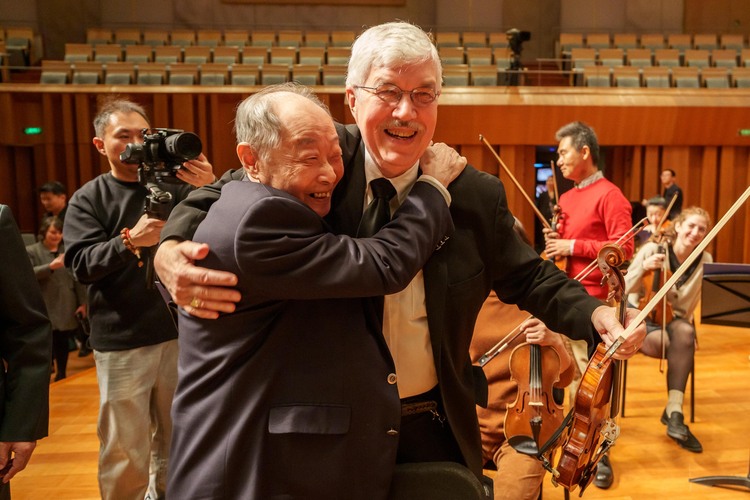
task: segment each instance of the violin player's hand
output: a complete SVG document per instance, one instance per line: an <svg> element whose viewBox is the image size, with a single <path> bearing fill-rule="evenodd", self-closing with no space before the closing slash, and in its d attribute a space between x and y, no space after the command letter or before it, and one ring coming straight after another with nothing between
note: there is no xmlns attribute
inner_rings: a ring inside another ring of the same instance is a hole
<svg viewBox="0 0 750 500"><path fill-rule="evenodd" d="M627 309L626 323L625 327L618 322L616 308L605 306L600 306L594 310L591 317L593 325L598 332L607 347L611 346L624 332L625 328L638 315L639 311L631 308ZM616 359L627 359L633 356L640 348L646 336L646 325L642 321L641 324L628 336L617 350L613 356Z"/></svg>
<svg viewBox="0 0 750 500"><path fill-rule="evenodd" d="M557 345L556 341L559 336L547 328L545 324L540 320L536 318L531 318L522 323L520 328L521 332L525 334L527 342L544 346L550 345L556 347Z"/></svg>
<svg viewBox="0 0 750 500"><path fill-rule="evenodd" d="M642 265L644 270L651 271L658 269L662 269L665 259L665 254L660 253L656 253L646 258L645 258Z"/></svg>

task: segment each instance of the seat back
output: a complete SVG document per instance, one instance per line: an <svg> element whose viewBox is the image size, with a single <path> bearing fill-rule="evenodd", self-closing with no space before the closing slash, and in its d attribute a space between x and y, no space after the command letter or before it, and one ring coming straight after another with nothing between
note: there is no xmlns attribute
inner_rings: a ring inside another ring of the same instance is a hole
<svg viewBox="0 0 750 500"><path fill-rule="evenodd" d="M327 64L322 67L321 75L322 73L322 85L341 86L345 85L347 67L342 65L327 65Z"/></svg>
<svg viewBox="0 0 750 500"><path fill-rule="evenodd" d="M224 33L224 44L227 46L232 46L242 48L249 44L249 30L226 30Z"/></svg>
<svg viewBox="0 0 750 500"><path fill-rule="evenodd" d="M441 500L485 500L492 497L491 493L469 469L462 465L454 462L421 462L396 465L392 479L388 500L413 500L418 499Z"/></svg>
<svg viewBox="0 0 750 500"><path fill-rule="evenodd" d="M40 83L49 84L65 84L70 81L71 69L71 64L64 61L54 60L41 60L41 68Z"/></svg>
<svg viewBox="0 0 750 500"><path fill-rule="evenodd" d="M147 62L151 62L153 59L153 47L150 45L143 44L145 45L125 45L125 61L132 62L137 64Z"/></svg>
<svg viewBox="0 0 750 500"><path fill-rule="evenodd" d="M469 86L469 66L466 64L455 64L446 66L443 69L443 84L446 86Z"/></svg>
<svg viewBox="0 0 750 500"><path fill-rule="evenodd" d="M135 79L135 65L131 62L110 62L105 65L105 78L104 83L110 85L124 85L133 83Z"/></svg>
<svg viewBox="0 0 750 500"><path fill-rule="evenodd" d="M487 47L487 34L484 32L463 32L462 37L462 45L465 47Z"/></svg>

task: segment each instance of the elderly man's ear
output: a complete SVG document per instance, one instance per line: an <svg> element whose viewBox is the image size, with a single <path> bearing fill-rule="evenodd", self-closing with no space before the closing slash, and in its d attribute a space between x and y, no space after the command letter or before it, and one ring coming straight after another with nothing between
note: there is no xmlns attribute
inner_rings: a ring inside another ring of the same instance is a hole
<svg viewBox="0 0 750 500"><path fill-rule="evenodd" d="M249 178L253 180L258 180L258 175L259 171L257 165L257 156L255 150L247 143L238 143L236 150L239 159Z"/></svg>

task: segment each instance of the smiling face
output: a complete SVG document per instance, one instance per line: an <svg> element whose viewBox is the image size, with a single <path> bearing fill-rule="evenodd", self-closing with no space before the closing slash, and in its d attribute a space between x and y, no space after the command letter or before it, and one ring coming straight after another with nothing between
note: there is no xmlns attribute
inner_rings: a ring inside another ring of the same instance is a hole
<svg viewBox="0 0 750 500"><path fill-rule="evenodd" d="M280 130L281 142L279 146L270 150L266 158L261 160L251 146L245 142L238 145L237 151L249 175L253 179L286 192L297 198L307 205L321 217L326 215L330 210L332 190L343 175L343 160L338 138L332 119L324 110L307 99L296 94L286 93L283 98L274 102L276 114L283 125Z"/></svg>
<svg viewBox="0 0 750 500"><path fill-rule="evenodd" d="M365 81L357 83L364 87L377 87L384 84L392 84L405 92L397 104L392 104L365 90L347 87L346 93L348 102L355 120L362 134L364 142L368 151L385 177L391 178L402 174L416 163L429 145L433 137L437 120L437 100L427 104L414 104L408 92L418 88L429 88L439 91L438 72L434 61L429 60L424 62L395 68L375 67L371 70Z"/></svg>
<svg viewBox="0 0 750 500"><path fill-rule="evenodd" d="M561 139L558 148L558 158L557 163L564 177L578 183L590 176L596 171L596 167L592 165L590 153L588 146L583 146L580 151L576 149L573 143L572 137L568 136Z"/></svg>
<svg viewBox="0 0 750 500"><path fill-rule="evenodd" d="M688 250L694 249L705 237L709 229L709 221L702 215L694 214L688 216L681 220L675 223L676 240L675 245L683 247Z"/></svg>
<svg viewBox="0 0 750 500"><path fill-rule="evenodd" d="M650 224L658 226L662 219L666 211L663 207L656 205L648 205L646 209L646 216Z"/></svg>

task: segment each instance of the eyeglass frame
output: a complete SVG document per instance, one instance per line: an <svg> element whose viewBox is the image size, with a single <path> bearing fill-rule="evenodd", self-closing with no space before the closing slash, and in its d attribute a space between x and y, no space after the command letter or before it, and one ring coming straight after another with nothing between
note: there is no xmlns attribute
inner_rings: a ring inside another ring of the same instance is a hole
<svg viewBox="0 0 750 500"><path fill-rule="evenodd" d="M412 104L419 107L425 107L436 102L442 92L440 92L431 87L418 87L409 91L401 89L401 88L394 84L388 83L383 83L375 87L370 87L358 85L352 86L356 90L364 90L377 97L382 101L390 105L395 106L399 105L404 94L409 94ZM381 95L379 95L385 92L379 92L377 91L383 87L388 87L398 91L398 100L391 102ZM435 96L431 101L424 103L415 100L414 93L420 93L429 94L425 91L428 90Z"/></svg>

